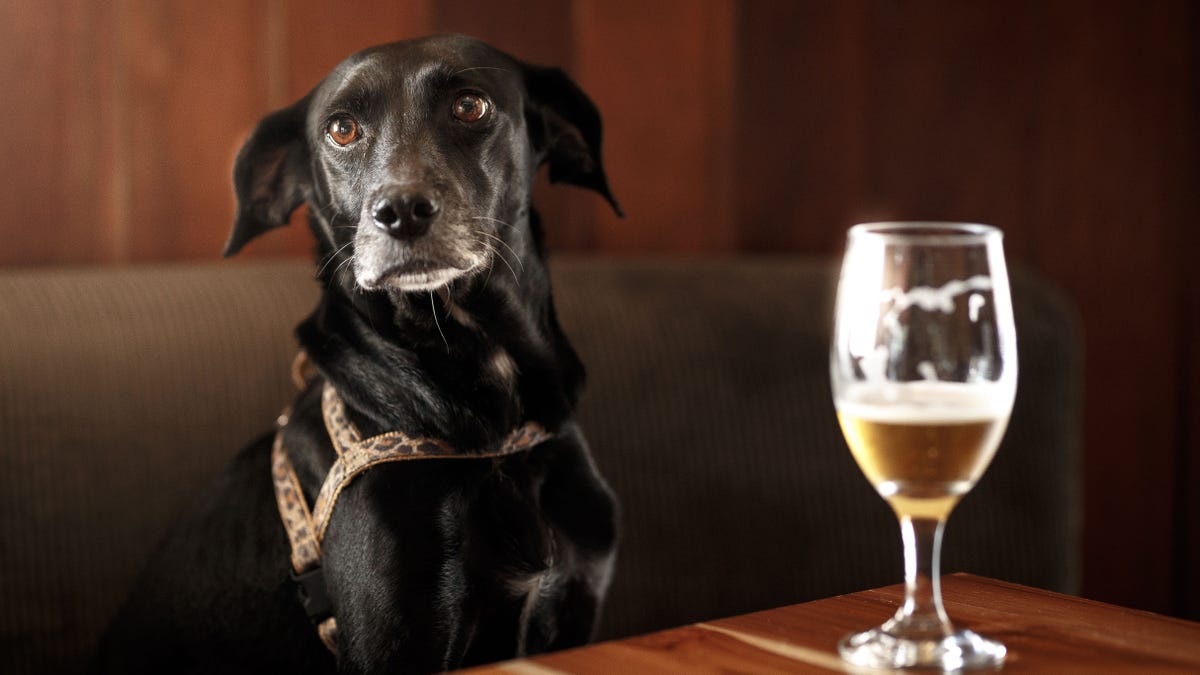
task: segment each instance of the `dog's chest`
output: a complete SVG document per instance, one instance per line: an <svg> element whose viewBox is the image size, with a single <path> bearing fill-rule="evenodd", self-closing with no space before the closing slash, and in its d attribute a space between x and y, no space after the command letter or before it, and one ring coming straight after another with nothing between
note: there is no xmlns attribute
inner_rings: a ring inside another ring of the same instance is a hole
<svg viewBox="0 0 1200 675"><path fill-rule="evenodd" d="M351 488L360 494L348 501L344 527L355 528L370 524L383 536L373 541L376 546L392 548L403 557L434 558L443 565L461 565L472 586L492 586L493 591L522 596L542 590L555 579L555 570L564 562L562 549L567 546L543 507L541 495L547 472L536 450L498 459L455 459L380 465L361 476L359 485ZM406 561L406 566L425 564L430 560Z"/></svg>
<svg viewBox="0 0 1200 675"><path fill-rule="evenodd" d="M401 484L419 500L410 499L402 512L394 501L375 503L371 506L388 510L385 517L396 539L375 539L374 545L391 548L401 557L393 561L395 574L372 575L394 587L389 594L403 595L434 583L436 600L429 609L438 625L458 625L463 632L489 641L501 633L516 641L516 654L544 639L545 626L560 599L576 558L572 543L563 536L543 507L541 493L547 475L535 452L499 460L473 461L469 468L460 459L428 472L404 471L415 467L399 467L390 478L382 471L373 476L379 485L394 493ZM424 579L405 570L431 569L434 573Z"/></svg>

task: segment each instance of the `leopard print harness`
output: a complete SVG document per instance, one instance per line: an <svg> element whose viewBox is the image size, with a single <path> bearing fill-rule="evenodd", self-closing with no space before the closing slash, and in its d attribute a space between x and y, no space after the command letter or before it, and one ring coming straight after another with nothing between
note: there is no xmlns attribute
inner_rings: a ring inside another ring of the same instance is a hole
<svg viewBox="0 0 1200 675"><path fill-rule="evenodd" d="M312 508L308 505L283 440L284 432L290 416L290 407L279 416L272 451L272 475L278 510L291 547L292 578L298 585L300 599L326 647L336 656L336 622L324 583L321 565L321 546L327 530L332 512L343 489L363 472L381 463L415 460L497 458L528 450L553 436L537 423L529 422L512 431L497 447L469 453L459 452L439 438L412 438L396 430L364 439L346 413L344 402L333 385L325 381L322 392L322 413L326 429L337 455L319 491ZM317 375L302 352L293 365L293 379L301 389Z"/></svg>

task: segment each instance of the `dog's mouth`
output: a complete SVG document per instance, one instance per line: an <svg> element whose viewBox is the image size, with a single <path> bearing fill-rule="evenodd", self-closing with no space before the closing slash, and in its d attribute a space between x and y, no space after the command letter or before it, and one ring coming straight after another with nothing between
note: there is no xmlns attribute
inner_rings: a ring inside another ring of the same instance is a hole
<svg viewBox="0 0 1200 675"><path fill-rule="evenodd" d="M366 290L376 290L387 289L406 292L415 291L429 291L441 288L472 271L476 265L468 263L451 264L429 258L418 258L386 267L378 273L359 275L358 284Z"/></svg>
<svg viewBox="0 0 1200 675"><path fill-rule="evenodd" d="M420 236L404 238L383 232L372 224L360 224L355 234L353 258L354 275L357 286L367 291L384 290L390 292L432 291L443 288L460 278L486 266L488 249L481 244L458 219L444 217L430 231Z"/></svg>

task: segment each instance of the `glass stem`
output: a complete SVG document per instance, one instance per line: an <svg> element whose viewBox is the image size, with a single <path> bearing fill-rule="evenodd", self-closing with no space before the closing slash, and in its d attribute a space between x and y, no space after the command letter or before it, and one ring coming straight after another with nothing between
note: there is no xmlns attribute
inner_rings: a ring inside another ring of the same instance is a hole
<svg viewBox="0 0 1200 675"><path fill-rule="evenodd" d="M905 556L905 601L890 623L897 629L911 635L922 634L931 637L943 637L954 631L943 607L940 585L940 554L945 521L941 519L921 518L902 516L900 520Z"/></svg>

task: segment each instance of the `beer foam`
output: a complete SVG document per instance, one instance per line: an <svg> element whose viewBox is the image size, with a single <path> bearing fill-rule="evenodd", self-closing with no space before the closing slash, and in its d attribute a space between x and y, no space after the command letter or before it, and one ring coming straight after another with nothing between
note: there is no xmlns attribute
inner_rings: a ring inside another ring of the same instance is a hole
<svg viewBox="0 0 1200 675"><path fill-rule="evenodd" d="M891 302L897 314L915 305L926 311L939 311L946 314L950 314L956 311L955 297L975 291L989 291L993 289L992 279L986 275L976 275L964 280L953 280L937 288L925 286L914 287L906 291L898 287L881 291L881 302ZM972 295L981 301L983 296Z"/></svg>
<svg viewBox="0 0 1200 675"><path fill-rule="evenodd" d="M839 413L879 422L912 424L957 423L1007 417L1011 412L1014 390L1005 383L963 383L920 381L901 383L869 383L848 385L835 399L835 406Z"/></svg>

